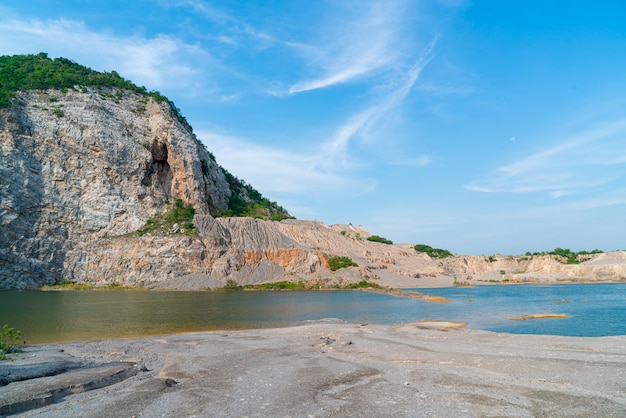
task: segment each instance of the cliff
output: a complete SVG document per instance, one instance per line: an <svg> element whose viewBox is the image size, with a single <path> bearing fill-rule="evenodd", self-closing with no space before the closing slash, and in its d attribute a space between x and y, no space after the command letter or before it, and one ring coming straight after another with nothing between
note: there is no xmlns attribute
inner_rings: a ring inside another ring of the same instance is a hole
<svg viewBox="0 0 626 418"><path fill-rule="evenodd" d="M20 287L54 282L65 277L66 258L76 258L82 244L107 236L124 234L138 229L152 216L163 211L172 199L180 199L201 213L209 213L208 201L218 209L227 209L230 189L223 173L209 154L180 123L167 103L157 103L152 99L137 94L124 92L113 100L109 95L118 92L89 90L85 92L48 90L41 92L32 91L20 93L15 105L0 111L0 175L2 182L0 189L0 213L3 232L0 242L0 287L19 279ZM209 169L202 171L203 160Z"/></svg>
<svg viewBox="0 0 626 418"><path fill-rule="evenodd" d="M0 288L31 288L68 281L100 285L115 284L184 289L223 286L229 278L242 284L286 280L324 284L345 284L367 279L398 287L422 286L430 277L463 282L488 281L531 282L560 279L575 280L624 280L626 276L626 256L594 255L591 260L579 265L563 265L551 257L477 257L455 256L439 260L415 251L411 245L388 245L365 240L370 234L364 228L347 225L328 226L320 222L286 219L281 221L213 216L240 213L242 208L254 208L254 216L288 218L285 210L261 197L259 193L224 170L198 140L178 110L164 98L144 92L115 75L109 77L122 87L104 85L12 90L2 92L8 106L0 110ZM334 256L348 256L359 266L332 272L327 260ZM172 211L194 207L195 217L179 222ZM41 54L33 58L45 65L53 61ZM73 69L77 64L63 61L59 64Z"/></svg>

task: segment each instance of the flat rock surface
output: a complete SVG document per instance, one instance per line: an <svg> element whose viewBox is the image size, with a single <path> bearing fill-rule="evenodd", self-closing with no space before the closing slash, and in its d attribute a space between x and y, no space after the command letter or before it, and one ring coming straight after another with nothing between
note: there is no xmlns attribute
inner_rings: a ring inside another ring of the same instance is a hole
<svg viewBox="0 0 626 418"><path fill-rule="evenodd" d="M81 366L80 360L73 356L60 350L48 350L38 347L29 347L21 353L10 354L9 357L15 359L12 361L6 361L0 362L0 386L12 382L58 374Z"/></svg>
<svg viewBox="0 0 626 418"><path fill-rule="evenodd" d="M120 362L75 369L44 377L39 377L10 383L0 389L0 415L19 413L56 402L69 395L89 391L114 384L136 374L138 370L134 363Z"/></svg>
<svg viewBox="0 0 626 418"><path fill-rule="evenodd" d="M420 328L418 323L399 326L360 325L327 320L287 328L182 334L159 337L53 345L46 348L64 350L84 363L125 361L140 364L145 371L118 383L90 391L67 396L56 403L26 412L20 416L81 417L145 416L278 417L426 416L430 417L483 416L535 417L540 416L626 416L626 336L590 338L502 334L463 329L440 330ZM17 383L0 388L0 394Z"/></svg>

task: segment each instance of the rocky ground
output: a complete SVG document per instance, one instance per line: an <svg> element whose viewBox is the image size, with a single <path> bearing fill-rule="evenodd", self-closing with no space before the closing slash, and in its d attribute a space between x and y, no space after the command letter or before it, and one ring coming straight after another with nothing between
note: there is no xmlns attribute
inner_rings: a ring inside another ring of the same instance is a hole
<svg viewBox="0 0 626 418"><path fill-rule="evenodd" d="M0 375L7 379L44 367L69 370L56 376L11 383L0 388L0 415L16 412L20 416L82 417L131 416L307 416L311 417L392 416L420 416L439 417L462 416L585 416L620 417L626 415L626 337L584 338L501 334L453 328L454 324L425 323L394 326L357 325L328 320L288 328L184 334L159 337L29 347L16 361L0 363Z"/></svg>

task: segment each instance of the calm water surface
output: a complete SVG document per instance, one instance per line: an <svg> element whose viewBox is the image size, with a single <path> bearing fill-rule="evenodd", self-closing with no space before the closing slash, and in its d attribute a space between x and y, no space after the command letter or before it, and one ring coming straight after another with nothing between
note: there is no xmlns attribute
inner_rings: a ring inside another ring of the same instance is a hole
<svg viewBox="0 0 626 418"><path fill-rule="evenodd" d="M626 335L626 284L595 284L591 285L558 285L542 286L520 285L430 289L418 291L452 298L452 303L431 303L420 300L356 291L232 292L92 291L0 291L0 324L6 323L24 332L27 343L36 343L117 338L195 331L286 326L307 320L338 318L354 323L393 324L413 322L424 319L468 322L469 328L502 332L586 336ZM507 318L536 313L566 313L570 318L512 321Z"/></svg>

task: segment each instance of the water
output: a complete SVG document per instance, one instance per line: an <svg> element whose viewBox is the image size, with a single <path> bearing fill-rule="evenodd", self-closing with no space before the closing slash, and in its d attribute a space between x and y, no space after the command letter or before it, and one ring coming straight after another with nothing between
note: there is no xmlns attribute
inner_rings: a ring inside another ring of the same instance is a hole
<svg viewBox="0 0 626 418"><path fill-rule="evenodd" d="M415 299L357 291L230 292L90 291L67 291L51 292L29 291L0 291L0 325L6 323L23 331L28 344L52 342L117 338L195 331L289 326L302 321L329 318L338 318L354 323L391 324L408 323L424 319L468 322L468 328L502 332L589 336L626 335L626 284L595 284L591 285L560 285L542 286L520 285L418 290L452 299L452 303L433 303ZM570 318L515 321L507 320L524 314L566 313Z"/></svg>
<svg viewBox="0 0 626 418"><path fill-rule="evenodd" d="M448 311L450 321L469 321L468 328L523 334L546 334L572 336L605 336L626 334L626 284L569 284L565 285L528 285L482 286L466 288L429 289L430 294L447 297L453 300ZM520 321L512 321L507 319L530 314L567 314L568 318L539 319Z"/></svg>

